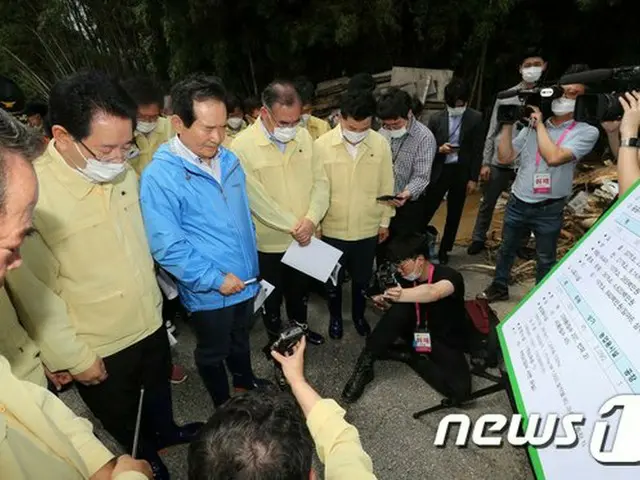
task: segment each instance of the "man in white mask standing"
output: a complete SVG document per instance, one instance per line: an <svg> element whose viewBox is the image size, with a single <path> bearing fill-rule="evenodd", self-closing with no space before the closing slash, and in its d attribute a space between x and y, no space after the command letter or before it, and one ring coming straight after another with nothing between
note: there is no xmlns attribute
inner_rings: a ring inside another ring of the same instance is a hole
<svg viewBox="0 0 640 480"><path fill-rule="evenodd" d="M480 112L468 107L471 90L469 84L464 79L454 78L445 88L446 109L437 113L430 118L428 127L433 133L437 141L438 151L434 161L429 185L424 195L425 209L424 225L428 224L440 206L443 199L447 194L447 218L438 256L441 264L448 263L448 254L453 247L467 195L476 189L482 157L482 139L483 133L482 116Z"/></svg>
<svg viewBox="0 0 640 480"><path fill-rule="evenodd" d="M169 376L171 365L168 338L161 321L162 300L155 276L154 265L146 238L140 208L136 175L125 160L133 142L136 105L118 84L101 73L89 72L75 74L57 83L51 90L49 108L52 138L45 152L35 163L40 191L33 222L36 232L23 246L24 265L41 283L28 289L13 289L12 293L23 307L22 321L31 323L31 331L46 365L54 372L68 370L76 382L78 392L91 411L126 451L132 451L140 391L144 385L145 391L137 456L150 462L156 479L166 479L170 476L157 451L171 445L191 442L202 423L179 427L174 423Z"/></svg>
<svg viewBox="0 0 640 480"><path fill-rule="evenodd" d="M576 98L585 93L585 85L581 84L562 85L564 95L553 100L551 107L553 115L545 121L540 110L536 106L530 118L530 126L524 129L512 140L513 125L503 125L502 136L498 149L498 160L500 164L509 165L519 156L520 164L505 213L501 247L498 254L495 277L492 284L478 296L491 301L508 300L508 282L523 230L528 229L534 233L536 241L537 265L536 281L540 282L556 263L556 250L558 237L562 228L564 207L572 191L574 171L578 161L591 152L597 141L599 134L597 127L573 120ZM565 75L577 73L588 70L586 65L574 65L568 69Z"/></svg>
<svg viewBox="0 0 640 480"><path fill-rule="evenodd" d="M136 172L140 176L143 170L151 161L156 150L164 143L175 135L168 119L161 116L164 99L162 92L152 79L145 77L137 77L123 81L123 86L127 92L136 103L137 109L136 129L134 133L135 141L135 148L133 148L129 162Z"/></svg>
<svg viewBox="0 0 640 480"><path fill-rule="evenodd" d="M305 330L309 343L316 345L324 343L324 337L308 328L306 302L309 279L306 275L281 263L282 257L294 240L304 247L309 244L329 206L329 183L322 161L313 155L313 141L308 131L300 127L302 108L301 100L293 84L287 81L273 81L262 93L262 106L259 119L234 139L231 149L238 157L246 174L247 191L256 228L260 276L276 287L274 292L267 298L263 317L270 341L269 345L279 335L282 325L280 309L284 297L288 319ZM270 347L264 351L270 359Z"/></svg>
<svg viewBox="0 0 640 480"><path fill-rule="evenodd" d="M472 238L472 243L467 250L470 255L479 254L485 247L486 236L491 223L496 204L499 197L509 186L515 177L515 168L517 161L509 165L500 165L497 159L501 130L497 120L497 113L500 106L505 105L521 105L522 101L515 93L510 98L497 99L493 108L489 126L485 140L480 178L483 182L483 194ZM521 76L521 82L508 90L514 92L534 88L542 78L548 66L540 51L534 48L529 48L518 69ZM518 123L512 132L515 136L524 126ZM523 237L528 240L529 232L524 232Z"/></svg>

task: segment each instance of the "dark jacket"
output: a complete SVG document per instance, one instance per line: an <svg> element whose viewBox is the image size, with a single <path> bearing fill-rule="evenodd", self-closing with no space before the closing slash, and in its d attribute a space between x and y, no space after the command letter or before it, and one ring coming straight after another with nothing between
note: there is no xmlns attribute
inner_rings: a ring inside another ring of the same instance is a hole
<svg viewBox="0 0 640 480"><path fill-rule="evenodd" d="M482 161L484 138L483 123L482 114L478 111L468 107L462 117L462 124L460 128L460 143L459 158L458 162L460 166L468 176L467 181L478 181ZM429 120L428 127L433 133L437 141L438 148L449 141L449 116L446 109L433 115ZM432 169L430 184L436 183L439 178L443 168L446 157L445 154L437 153L435 157Z"/></svg>

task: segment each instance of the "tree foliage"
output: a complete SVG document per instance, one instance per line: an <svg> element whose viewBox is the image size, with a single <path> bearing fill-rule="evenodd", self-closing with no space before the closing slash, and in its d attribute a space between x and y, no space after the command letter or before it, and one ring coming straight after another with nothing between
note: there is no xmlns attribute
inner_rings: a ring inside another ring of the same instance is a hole
<svg viewBox="0 0 640 480"><path fill-rule="evenodd" d="M513 84L518 80L517 65L524 50L531 45L542 46L551 63L550 76L558 76L567 65L578 62L600 67L623 63L639 63L640 39L635 32L634 0L407 0L23 0L0 0L0 73L16 79L32 95L44 97L55 80L82 68L98 68L120 76L142 73L153 75L167 86L192 71L213 72L225 79L228 86L242 94L253 94L274 77L305 74L315 81L366 71L378 73L394 65L454 69L472 82L480 103L487 104L496 90Z"/></svg>

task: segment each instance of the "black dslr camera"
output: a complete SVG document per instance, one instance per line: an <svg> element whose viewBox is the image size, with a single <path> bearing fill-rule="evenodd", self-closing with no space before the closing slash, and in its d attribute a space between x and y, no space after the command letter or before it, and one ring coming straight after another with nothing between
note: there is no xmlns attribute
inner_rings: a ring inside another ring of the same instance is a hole
<svg viewBox="0 0 640 480"><path fill-rule="evenodd" d="M530 115L534 112L532 106L538 107L542 111L544 116L547 117L550 111L551 102L555 99L562 97L564 91L560 85L553 85L546 87L536 87L532 89L510 90L498 94L497 99L505 99L518 97L522 105L499 105L497 113L497 120L499 124L512 124L520 122L526 125L528 123Z"/></svg>
<svg viewBox="0 0 640 480"><path fill-rule="evenodd" d="M368 292L366 294L371 297L381 294L391 287L396 287L400 285L397 275L398 265L392 262L388 261L380 265L373 276Z"/></svg>
<svg viewBox="0 0 640 480"><path fill-rule="evenodd" d="M292 326L282 331L276 341L272 344L271 349L276 351L282 355L285 355L293 353L293 347L301 340L304 335L304 332L302 328L298 326Z"/></svg>
<svg viewBox="0 0 640 480"><path fill-rule="evenodd" d="M640 66L630 66L610 69L598 69L567 75L560 79L563 84L577 83L586 84L591 92L577 98L574 116L575 120L597 125L604 121L613 121L618 120L623 116L624 111L618 99L626 92L640 89Z"/></svg>

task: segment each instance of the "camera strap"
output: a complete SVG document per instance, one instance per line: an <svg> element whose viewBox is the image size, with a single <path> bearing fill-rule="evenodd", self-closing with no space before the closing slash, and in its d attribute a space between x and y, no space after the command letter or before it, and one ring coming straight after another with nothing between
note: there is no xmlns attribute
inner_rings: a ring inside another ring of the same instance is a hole
<svg viewBox="0 0 640 480"><path fill-rule="evenodd" d="M414 333L413 347L417 353L431 353L431 338L428 330L427 315L426 309L425 308L424 327L422 324L422 317L420 311L420 305L417 301L415 304L416 318L416 329ZM433 276L435 268L432 264L429 264L428 279L428 284L431 284L433 280ZM414 282L414 287L418 285Z"/></svg>
<svg viewBox="0 0 640 480"><path fill-rule="evenodd" d="M560 146L570 132L576 127L577 123L576 121L573 121L562 133L558 139L556 143L556 146ZM542 160L541 154L539 149L538 147L536 154L536 172Z"/></svg>
<svg viewBox="0 0 640 480"><path fill-rule="evenodd" d="M552 194L552 185L551 174L548 170L544 172L539 172L539 168L542 158L539 147L536 152L536 159L535 170L533 178L533 194ZM560 146L567 136L576 126L577 122L573 121L562 133L558 139L555 145Z"/></svg>

